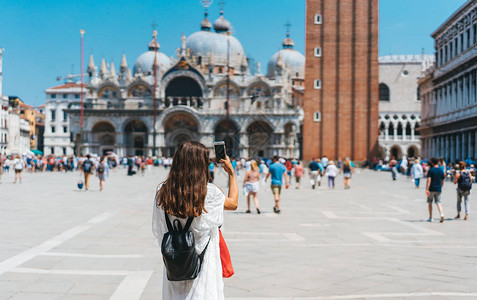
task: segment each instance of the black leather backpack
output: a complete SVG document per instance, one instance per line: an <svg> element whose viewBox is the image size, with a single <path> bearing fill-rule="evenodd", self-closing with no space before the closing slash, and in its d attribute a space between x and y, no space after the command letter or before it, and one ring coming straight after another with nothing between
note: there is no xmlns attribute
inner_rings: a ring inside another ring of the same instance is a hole
<svg viewBox="0 0 477 300"><path fill-rule="evenodd" d="M189 217L184 228L182 226L179 220L174 220L174 229L171 223L168 214L166 212L165 216L168 232L164 234L161 245L161 250L167 273L167 277L169 281L177 281L192 280L196 278L200 271L204 255L211 238L200 255L195 252L195 239L193 233L189 229L194 217Z"/></svg>

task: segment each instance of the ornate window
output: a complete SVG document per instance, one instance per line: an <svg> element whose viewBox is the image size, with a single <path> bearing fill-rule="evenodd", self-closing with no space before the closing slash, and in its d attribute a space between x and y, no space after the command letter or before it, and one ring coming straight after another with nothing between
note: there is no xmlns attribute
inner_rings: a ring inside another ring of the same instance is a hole
<svg viewBox="0 0 477 300"><path fill-rule="evenodd" d="M385 84L384 83L380 83L379 86L379 101L390 101L390 91L389 87Z"/></svg>
<svg viewBox="0 0 477 300"><path fill-rule="evenodd" d="M116 98L118 97L118 93L116 89L110 86L105 86L107 87L103 87L98 93L99 98L103 98L108 99Z"/></svg>
<svg viewBox="0 0 477 300"><path fill-rule="evenodd" d="M224 98L226 97L227 85L226 83L223 83L216 88L214 92L214 96L224 97ZM238 88L231 84L229 86L229 96L234 97L238 97L239 95L239 93Z"/></svg>
<svg viewBox="0 0 477 300"><path fill-rule="evenodd" d="M142 84L138 84L134 86L129 90L129 96L136 97L151 97L152 95L151 90L146 86Z"/></svg>
<svg viewBox="0 0 477 300"><path fill-rule="evenodd" d="M249 95L253 95L259 97L269 97L270 95L270 91L265 85L261 84L259 84L252 86L249 90Z"/></svg>

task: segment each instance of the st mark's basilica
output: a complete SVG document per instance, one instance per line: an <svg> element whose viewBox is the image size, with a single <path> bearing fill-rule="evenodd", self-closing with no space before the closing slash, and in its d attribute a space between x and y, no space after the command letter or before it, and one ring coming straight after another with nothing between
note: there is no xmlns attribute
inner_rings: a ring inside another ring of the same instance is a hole
<svg viewBox="0 0 477 300"><path fill-rule="evenodd" d="M220 17L212 24L206 15L200 25L201 30L183 38L176 58L170 57L160 51L160 45L155 33L147 51L139 56L131 71L124 54L117 72L113 62L109 65L102 59L98 72L92 55L89 61L87 72L86 97L84 101L84 118L82 152L102 154L111 151L119 155L154 155L171 156L178 145L188 140L196 140L211 148L214 140L225 140L228 154L233 157L269 157L273 155L288 157L298 157L300 152L300 130L303 117L301 103L304 87L304 77L305 57L294 48L294 43L288 33L282 43L283 49L272 55L265 71L258 62L255 74L251 73L243 46L231 33L231 25L221 12ZM72 142L78 141L80 134L80 105L77 101L70 104L66 111L69 116Z"/></svg>

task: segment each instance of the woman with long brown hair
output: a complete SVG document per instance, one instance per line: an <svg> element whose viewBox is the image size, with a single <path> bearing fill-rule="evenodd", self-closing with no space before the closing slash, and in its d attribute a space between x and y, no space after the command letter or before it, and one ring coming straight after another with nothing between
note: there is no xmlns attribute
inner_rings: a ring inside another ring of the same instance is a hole
<svg viewBox="0 0 477 300"><path fill-rule="evenodd" d="M153 231L160 245L163 237L168 231L166 220L166 214L172 224L180 222L183 229L189 216L194 218L188 229L193 233L195 241L195 250L197 254L203 254L203 259L198 276L194 280L176 281L169 281L166 275L166 268L164 268L162 299L224 299L224 287L219 245L219 228L223 223L223 210L236 210L238 203L238 186L229 157L220 161L229 177L229 190L227 196L215 185L208 182L209 149L200 143L191 141L179 146L175 153L168 177L158 188L156 193L153 217Z"/></svg>

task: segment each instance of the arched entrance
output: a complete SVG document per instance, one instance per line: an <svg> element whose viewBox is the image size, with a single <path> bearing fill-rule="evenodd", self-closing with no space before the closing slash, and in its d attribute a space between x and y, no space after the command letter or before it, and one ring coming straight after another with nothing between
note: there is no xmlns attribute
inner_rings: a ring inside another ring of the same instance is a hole
<svg viewBox="0 0 477 300"><path fill-rule="evenodd" d="M178 146L187 141L194 140L198 140L198 129L199 125L195 118L188 113L184 112L179 112L173 114L165 119L164 124L164 129L166 145L162 150L162 155L170 157L174 155L174 153Z"/></svg>
<svg viewBox="0 0 477 300"><path fill-rule="evenodd" d="M247 129L249 146L249 156L254 158L259 157L270 157L274 154L271 151L270 146L272 143L273 128L269 124L263 121L255 121L249 125Z"/></svg>
<svg viewBox="0 0 477 300"><path fill-rule="evenodd" d="M200 107L203 105L202 100L202 91L201 87L197 81L192 78L185 76L181 76L173 79L169 82L165 91L165 103L166 107L180 105L186 105L196 107Z"/></svg>
<svg viewBox="0 0 477 300"><path fill-rule="evenodd" d="M93 126L92 131L92 143L97 145L95 151L97 154L104 155L108 153L106 152L114 151L114 146L116 142L115 130L114 126L110 123L106 121L100 121Z"/></svg>
<svg viewBox="0 0 477 300"><path fill-rule="evenodd" d="M146 155L147 153L146 149L148 140L147 139L147 127L142 121L138 120L134 120L127 123L125 127L125 137L126 155Z"/></svg>
<svg viewBox="0 0 477 300"><path fill-rule="evenodd" d="M401 159L402 157L401 148L399 146L395 145L391 147L390 152L391 158L394 157L396 159Z"/></svg>
<svg viewBox="0 0 477 300"><path fill-rule="evenodd" d="M216 125L215 130L215 141L225 141L226 151L227 155L231 158L239 158L240 154L239 146L240 144L240 129L232 121L228 120L222 120Z"/></svg>
<svg viewBox="0 0 477 300"><path fill-rule="evenodd" d="M410 158L417 158L419 154L416 146L412 145L413 146L409 146L407 150L407 157Z"/></svg>

